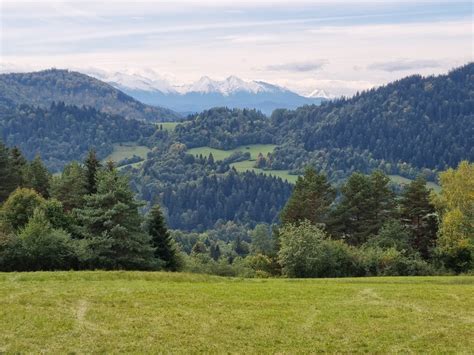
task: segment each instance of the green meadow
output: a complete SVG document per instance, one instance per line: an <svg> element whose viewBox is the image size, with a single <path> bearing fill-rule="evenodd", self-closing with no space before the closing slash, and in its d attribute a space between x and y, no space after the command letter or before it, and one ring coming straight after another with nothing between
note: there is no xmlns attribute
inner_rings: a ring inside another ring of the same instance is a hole
<svg viewBox="0 0 474 355"><path fill-rule="evenodd" d="M399 277L324 279L243 279L216 277L196 274L151 272L62 272L0 273L0 352L15 353L98 353L119 352L132 353L171 352L193 352L288 353L324 351L333 352L394 352L469 353L474 347L474 277Z"/></svg>
<svg viewBox="0 0 474 355"><path fill-rule="evenodd" d="M105 158L105 161L109 160L113 160L114 162L118 162L124 159L130 158L134 155L138 156L146 160L147 154L150 150L148 147L139 145L132 143L117 143L113 145L113 152L109 156Z"/></svg>
<svg viewBox="0 0 474 355"><path fill-rule="evenodd" d="M187 153L194 155L199 155L208 156L211 152L215 160L222 160L227 158L234 152L250 152L250 159L245 161L233 163L230 165L240 172L251 171L279 177L291 183L295 183L298 175L290 175L288 170L266 170L254 168L256 158L257 158L260 152L265 156L270 153L275 149L276 145L270 144L257 144L253 145L240 146L231 150L224 150L207 147L202 147L189 149Z"/></svg>

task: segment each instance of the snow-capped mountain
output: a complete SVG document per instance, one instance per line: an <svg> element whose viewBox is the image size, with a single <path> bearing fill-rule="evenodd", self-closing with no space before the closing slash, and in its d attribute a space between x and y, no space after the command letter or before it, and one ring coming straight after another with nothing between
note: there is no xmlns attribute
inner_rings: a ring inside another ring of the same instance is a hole
<svg viewBox="0 0 474 355"><path fill-rule="evenodd" d="M206 76L202 77L197 81L187 85L172 85L168 79L151 70L139 71L132 71L109 73L102 71L89 71L88 74L107 82L131 96L147 104L166 107L178 112L185 113L199 112L212 107L223 106L241 108L255 108L269 115L274 109L281 108L292 109L307 104L317 104L330 97L324 91L320 91L321 97L316 90L307 98L285 88L275 85L260 81L246 81L232 75L223 80L214 80Z"/></svg>
<svg viewBox="0 0 474 355"><path fill-rule="evenodd" d="M308 95L306 96L309 98L323 98L328 100L334 98L324 90L322 89L316 89Z"/></svg>

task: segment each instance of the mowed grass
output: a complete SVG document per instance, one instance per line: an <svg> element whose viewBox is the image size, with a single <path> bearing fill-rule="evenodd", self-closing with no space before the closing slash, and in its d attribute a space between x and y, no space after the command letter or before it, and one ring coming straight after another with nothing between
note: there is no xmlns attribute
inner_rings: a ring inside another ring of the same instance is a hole
<svg viewBox="0 0 474 355"><path fill-rule="evenodd" d="M266 170L262 169L254 168L255 160L248 160L242 162L232 163L231 166L235 168L238 172L253 171L257 173L262 173L267 175L279 177L282 179L294 184L299 176L297 175L293 175L289 174L289 170Z"/></svg>
<svg viewBox="0 0 474 355"><path fill-rule="evenodd" d="M99 353L118 352L131 353L186 352L293 353L325 351L332 352L441 352L470 353L474 347L474 277L405 277L291 280L287 279L239 279L187 274L132 272L40 272L0 274L0 352L51 353Z"/></svg>

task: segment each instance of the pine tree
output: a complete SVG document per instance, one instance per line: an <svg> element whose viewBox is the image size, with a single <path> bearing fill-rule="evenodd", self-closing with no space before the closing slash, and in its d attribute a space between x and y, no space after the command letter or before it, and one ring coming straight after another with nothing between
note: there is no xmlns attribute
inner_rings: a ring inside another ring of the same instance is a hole
<svg viewBox="0 0 474 355"><path fill-rule="evenodd" d="M15 187L19 187L24 186L25 182L25 177L24 179L25 171L27 166L27 162L21 152L19 148L15 146L15 147L11 148L10 151L11 169L14 181L15 181Z"/></svg>
<svg viewBox="0 0 474 355"><path fill-rule="evenodd" d="M165 220L159 205L154 205L150 211L147 218L146 229L147 233L151 236L151 241L152 245L155 249L154 256L163 262L164 262L164 269L172 271L177 271L179 267L179 262L175 244L166 226Z"/></svg>
<svg viewBox="0 0 474 355"><path fill-rule="evenodd" d="M12 167L8 148L0 141L0 203L6 200L12 191L16 188L15 183L15 178L12 174Z"/></svg>
<svg viewBox="0 0 474 355"><path fill-rule="evenodd" d="M315 169L310 167L306 169L305 173L303 177L298 177L293 193L284 208L280 217L283 224L292 223L300 223L305 220L307 220L314 225L327 223L327 219L330 206L334 200L335 196L335 191L331 186L324 174L318 174Z"/></svg>
<svg viewBox="0 0 474 355"><path fill-rule="evenodd" d="M85 196L85 204L82 208L75 210L79 224L82 226L81 234L87 240L91 255L89 267L112 269L155 269L157 263L153 256L154 249L151 245L151 239L149 235L143 232L141 228L142 218L137 210L141 204L134 200L134 194L129 187L129 181L125 176L119 175L116 170L110 171L103 170L99 172L97 182L97 190L95 194Z"/></svg>
<svg viewBox="0 0 474 355"><path fill-rule="evenodd" d="M60 177L53 177L51 187L51 195L63 203L64 209L67 211L71 211L72 209L81 207L84 202L84 196L88 193L86 185L86 178L85 180L86 173L85 169L77 162L72 162L65 167Z"/></svg>
<svg viewBox="0 0 474 355"><path fill-rule="evenodd" d="M32 162L27 166L25 176L25 184L26 186L35 190L45 198L49 197L50 182L51 176L41 159L40 156L36 156Z"/></svg>
<svg viewBox="0 0 474 355"><path fill-rule="evenodd" d="M97 158L95 149L90 149L88 155L84 163L86 170L86 187L89 194L93 194L97 192L97 174L101 166L100 162Z"/></svg>
<svg viewBox="0 0 474 355"><path fill-rule="evenodd" d="M425 258L429 258L431 249L435 246L437 230L437 218L435 214L435 208L430 199L430 191L427 187L425 177L419 176L404 189L400 203L401 205L401 217L404 224L410 230L412 247L420 252L421 256Z"/></svg>

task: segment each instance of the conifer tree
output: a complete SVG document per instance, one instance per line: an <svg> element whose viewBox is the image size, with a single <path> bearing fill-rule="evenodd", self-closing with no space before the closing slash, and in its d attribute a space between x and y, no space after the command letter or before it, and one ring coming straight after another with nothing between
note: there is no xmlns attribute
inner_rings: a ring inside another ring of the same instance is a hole
<svg viewBox="0 0 474 355"><path fill-rule="evenodd" d="M307 168L303 177L298 177L293 193L284 208L280 216L283 224L292 223L300 223L305 220L307 220L314 225L326 223L330 206L334 200L336 191L332 188L325 175L317 173L313 167Z"/></svg>
<svg viewBox="0 0 474 355"><path fill-rule="evenodd" d="M404 189L401 200L401 217L404 224L409 229L411 236L411 243L413 248L419 251L423 258L429 258L431 249L435 246L437 230L437 218L435 214L435 208L430 199L430 191L427 187L425 177L419 176Z"/></svg>
<svg viewBox="0 0 474 355"><path fill-rule="evenodd" d="M147 233L151 236L151 245L155 248L154 255L164 263L164 269L172 271L177 271L179 267L179 262L175 244L166 226L165 220L159 205L154 205L150 211L147 218L146 229Z"/></svg>
<svg viewBox="0 0 474 355"><path fill-rule="evenodd" d="M14 176L12 174L12 170L11 161L9 155L9 151L7 147L0 141L0 203L6 200L12 191L16 188Z"/></svg>
<svg viewBox="0 0 474 355"><path fill-rule="evenodd" d="M84 163L86 170L86 187L89 194L94 194L97 190L97 174L101 166L100 162L97 158L95 149L90 149L88 155Z"/></svg>
<svg viewBox="0 0 474 355"><path fill-rule="evenodd" d="M88 192L86 184L86 171L78 162L72 162L65 167L60 177L53 177L51 187L51 195L63 203L64 208L66 211L70 211L83 205L84 201L84 197Z"/></svg>
<svg viewBox="0 0 474 355"><path fill-rule="evenodd" d="M134 200L134 194L129 187L129 182L127 177L118 174L116 170L111 171L101 170L98 175L97 184L97 190L95 194L85 196L85 206L76 210L77 218L82 227L81 234L87 240L91 255L89 267L112 269L154 269L158 265L153 257L154 249L151 244L151 237L141 229L142 218L137 210L141 204Z"/></svg>
<svg viewBox="0 0 474 355"><path fill-rule="evenodd" d="M45 198L49 197L50 182L51 176L41 159L38 155L28 165L26 169L25 180L25 184L26 186L35 190Z"/></svg>

